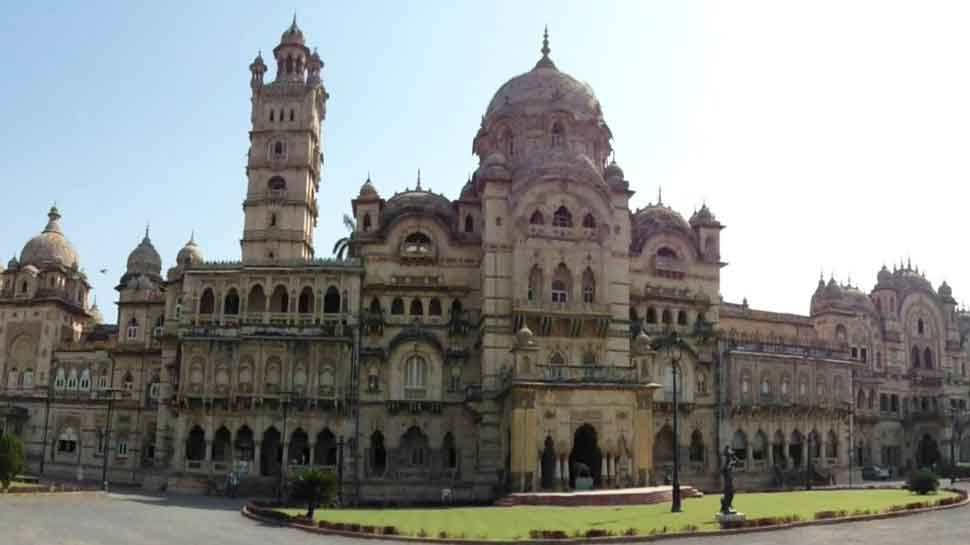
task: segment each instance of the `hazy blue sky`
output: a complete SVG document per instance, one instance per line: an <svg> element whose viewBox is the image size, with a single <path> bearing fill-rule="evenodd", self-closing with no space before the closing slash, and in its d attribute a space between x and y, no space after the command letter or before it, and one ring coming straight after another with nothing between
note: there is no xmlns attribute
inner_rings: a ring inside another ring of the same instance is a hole
<svg viewBox="0 0 970 545"><path fill-rule="evenodd" d="M662 185L664 200L687 216L705 200L724 224L722 292L726 299L774 310L805 313L820 270L869 289L880 266L910 255L935 284L948 279L960 300L970 291L970 268L964 243L966 183L970 177L970 34L967 2L754 2L426 1L416 2L21 2L4 5L0 26L3 82L0 86L0 221L0 252L4 262L45 225L48 206L57 200L65 231L78 250L107 318L113 321L116 283L147 222L167 268L193 228L207 258L238 259L249 123L249 64L259 49L268 54L296 11L304 34L326 62L323 77L331 97L324 127L326 163L320 197L323 211L316 235L318 255L328 255L333 240L344 233L340 218L368 172L384 197L413 184L419 167L425 185L454 198L476 163L470 147L486 104L503 81L534 66L544 23L550 25L552 56L559 68L593 85L615 138L616 156L636 192L634 207L649 203Z"/></svg>

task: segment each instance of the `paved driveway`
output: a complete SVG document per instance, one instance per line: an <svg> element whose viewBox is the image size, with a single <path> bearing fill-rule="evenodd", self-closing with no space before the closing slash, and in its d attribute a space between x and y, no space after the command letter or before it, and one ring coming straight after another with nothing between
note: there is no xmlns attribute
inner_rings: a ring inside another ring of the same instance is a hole
<svg viewBox="0 0 970 545"><path fill-rule="evenodd" d="M0 496L0 542L21 545L209 545L220 543L264 545L282 544L293 545L332 543L342 545L377 545L388 542L321 536L300 531L266 526L242 517L238 511L243 501L218 498L178 496L165 497L121 494L91 494ZM685 538L669 541L672 545L752 545L851 544L906 545L931 542L935 545L963 545L970 542L970 508L959 508L932 513L879 521L806 527L797 529L730 536Z"/></svg>

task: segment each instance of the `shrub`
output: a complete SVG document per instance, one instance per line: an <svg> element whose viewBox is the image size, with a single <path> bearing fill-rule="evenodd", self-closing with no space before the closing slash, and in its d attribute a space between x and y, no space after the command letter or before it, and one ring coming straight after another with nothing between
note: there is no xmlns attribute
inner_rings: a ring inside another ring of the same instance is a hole
<svg viewBox="0 0 970 545"><path fill-rule="evenodd" d="M370 525L361 525L360 527L360 531L361 533L372 534L378 533L378 528L374 526Z"/></svg>
<svg viewBox="0 0 970 545"><path fill-rule="evenodd" d="M24 446L20 439L11 434L7 434L0 437L0 484L4 490L8 489L13 478L24 470L25 459Z"/></svg>
<svg viewBox="0 0 970 545"><path fill-rule="evenodd" d="M604 529L598 529L594 528L586 531L585 536L587 538L593 538L606 537L610 534Z"/></svg>
<svg viewBox="0 0 970 545"><path fill-rule="evenodd" d="M931 492L935 492L939 487L939 478L931 471L923 469L911 472L907 485L908 489L921 495L925 495Z"/></svg>
<svg viewBox="0 0 970 545"><path fill-rule="evenodd" d="M347 529L352 532L357 532L358 534L361 530L361 525L358 523L350 523L347 525Z"/></svg>
<svg viewBox="0 0 970 545"><path fill-rule="evenodd" d="M928 507L928 503L924 502L910 502L912 503L907 503L904 507L905 510L913 510Z"/></svg>
<svg viewBox="0 0 970 545"><path fill-rule="evenodd" d="M533 529L535 530L530 530L529 535L530 539L537 540L535 539L540 539L542 536L542 532L541 530L537 530Z"/></svg>
<svg viewBox="0 0 970 545"><path fill-rule="evenodd" d="M305 501L308 507L306 516L312 520L315 508L321 504L328 504L332 501L336 488L336 477L332 471L315 468L305 468L294 475L291 479L291 499Z"/></svg>
<svg viewBox="0 0 970 545"><path fill-rule="evenodd" d="M416 536L420 538L428 538L429 534L422 528L417 532Z"/></svg>
<svg viewBox="0 0 970 545"><path fill-rule="evenodd" d="M446 531L439 531L438 536L436 536L440 539L446 539L449 537Z"/></svg>
<svg viewBox="0 0 970 545"><path fill-rule="evenodd" d="M828 510L824 511L820 511L815 513L814 518L816 520L821 520L832 519L837 517L837 512L832 510Z"/></svg>
<svg viewBox="0 0 970 545"><path fill-rule="evenodd" d="M384 535L392 535L390 536L398 535L398 532L395 526L384 526L382 529L381 533Z"/></svg>
<svg viewBox="0 0 970 545"><path fill-rule="evenodd" d="M626 536L634 536L638 535L638 530L635 528L631 527L624 530L623 535Z"/></svg>
<svg viewBox="0 0 970 545"><path fill-rule="evenodd" d="M684 526L683 526L681 530L681 532L688 533L694 533L698 531L699 530L698 526L692 524L688 524Z"/></svg>
<svg viewBox="0 0 970 545"><path fill-rule="evenodd" d="M566 539L569 537L565 531L557 530L541 530L541 537L544 539Z"/></svg>

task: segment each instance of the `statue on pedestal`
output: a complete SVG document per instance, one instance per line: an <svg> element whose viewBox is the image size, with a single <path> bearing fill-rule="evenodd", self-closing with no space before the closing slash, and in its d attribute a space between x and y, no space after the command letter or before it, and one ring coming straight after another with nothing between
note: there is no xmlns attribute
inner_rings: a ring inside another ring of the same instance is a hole
<svg viewBox="0 0 970 545"><path fill-rule="evenodd" d="M733 480L733 475L738 461L730 446L725 446L723 458L724 462L721 470L723 481L723 494L721 502L721 513L726 515L735 513L732 507L732 504L735 491Z"/></svg>

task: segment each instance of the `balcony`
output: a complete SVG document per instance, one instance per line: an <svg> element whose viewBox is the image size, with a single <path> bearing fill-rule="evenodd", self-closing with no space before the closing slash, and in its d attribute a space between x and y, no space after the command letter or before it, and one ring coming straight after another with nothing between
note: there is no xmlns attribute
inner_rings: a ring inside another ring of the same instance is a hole
<svg viewBox="0 0 970 545"><path fill-rule="evenodd" d="M650 382L649 377L641 377L637 366L623 367L600 365L537 365L530 369L526 369L524 365L519 364L519 368L508 369L503 378L504 386L510 386L515 384L534 383L591 385L598 384L605 384L631 386L644 385Z"/></svg>
<svg viewBox="0 0 970 545"><path fill-rule="evenodd" d="M334 338L345 340L352 338L352 327L344 323L343 317L321 318L312 315L291 313L249 313L243 322L202 323L180 327L178 331L180 338L236 338L252 336L286 336Z"/></svg>
<svg viewBox="0 0 970 545"><path fill-rule="evenodd" d="M572 301L560 303L544 300L515 299L514 304L514 312L526 314L601 317L610 318L609 304L586 303L581 301Z"/></svg>

